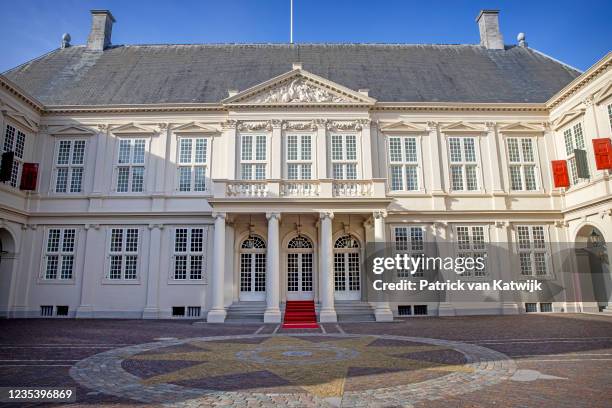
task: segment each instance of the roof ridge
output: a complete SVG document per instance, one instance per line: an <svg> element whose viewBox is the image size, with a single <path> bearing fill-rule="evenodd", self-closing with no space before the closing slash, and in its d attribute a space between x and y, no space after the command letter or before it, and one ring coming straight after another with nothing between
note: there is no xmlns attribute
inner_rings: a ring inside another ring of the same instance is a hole
<svg viewBox="0 0 612 408"><path fill-rule="evenodd" d="M44 58L49 55L61 49L62 48L56 48L52 50L37 57L31 59L23 63L16 66L5 71L0 73L0 75L4 76L12 71L17 70L26 65Z"/></svg>

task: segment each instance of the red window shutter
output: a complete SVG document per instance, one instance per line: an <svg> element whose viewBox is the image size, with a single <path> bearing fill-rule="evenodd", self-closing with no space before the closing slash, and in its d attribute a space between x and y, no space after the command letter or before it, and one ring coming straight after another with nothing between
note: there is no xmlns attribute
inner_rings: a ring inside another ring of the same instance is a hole
<svg viewBox="0 0 612 408"><path fill-rule="evenodd" d="M601 138L597 139L592 139L593 144L596 166L597 170L612 169L612 143L610 138Z"/></svg>
<svg viewBox="0 0 612 408"><path fill-rule="evenodd" d="M36 190L38 170L38 163L23 163L21 179L20 186L20 190L27 190L31 191Z"/></svg>
<svg viewBox="0 0 612 408"><path fill-rule="evenodd" d="M566 160L558 160L556 161L552 161L552 168L554 183L555 188L563 187L570 187L569 178L567 164Z"/></svg>

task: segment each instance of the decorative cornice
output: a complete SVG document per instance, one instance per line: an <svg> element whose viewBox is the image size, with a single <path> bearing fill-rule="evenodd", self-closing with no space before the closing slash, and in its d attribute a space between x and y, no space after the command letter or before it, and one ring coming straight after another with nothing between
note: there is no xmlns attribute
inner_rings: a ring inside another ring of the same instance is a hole
<svg viewBox="0 0 612 408"><path fill-rule="evenodd" d="M608 52L605 56L583 73L550 98L546 103L546 107L550 109L554 108L586 86L587 84L591 82L601 74L608 70L612 65L612 52Z"/></svg>

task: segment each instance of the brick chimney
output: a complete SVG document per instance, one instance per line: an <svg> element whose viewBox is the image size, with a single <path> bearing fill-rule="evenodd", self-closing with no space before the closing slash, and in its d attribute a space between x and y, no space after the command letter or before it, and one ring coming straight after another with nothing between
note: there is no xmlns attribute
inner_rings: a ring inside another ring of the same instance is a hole
<svg viewBox="0 0 612 408"><path fill-rule="evenodd" d="M96 51L102 51L111 44L112 25L116 21L109 10L91 10L92 18L92 24L90 33L87 42L87 48Z"/></svg>
<svg viewBox="0 0 612 408"><path fill-rule="evenodd" d="M499 28L499 10L481 10L476 19L476 21L479 27L480 35L480 45L485 47L488 49L504 49L504 43L502 35Z"/></svg>

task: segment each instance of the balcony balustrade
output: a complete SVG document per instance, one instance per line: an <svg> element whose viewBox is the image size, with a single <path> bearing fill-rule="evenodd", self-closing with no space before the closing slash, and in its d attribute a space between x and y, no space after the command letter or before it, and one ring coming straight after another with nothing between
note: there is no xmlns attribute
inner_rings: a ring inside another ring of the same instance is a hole
<svg viewBox="0 0 612 408"><path fill-rule="evenodd" d="M213 183L213 198L234 198L239 199L244 198L248 199L265 198L301 198L305 199L312 198L385 198L385 179L359 180L334 180L330 179L314 180L233 180L215 179Z"/></svg>

